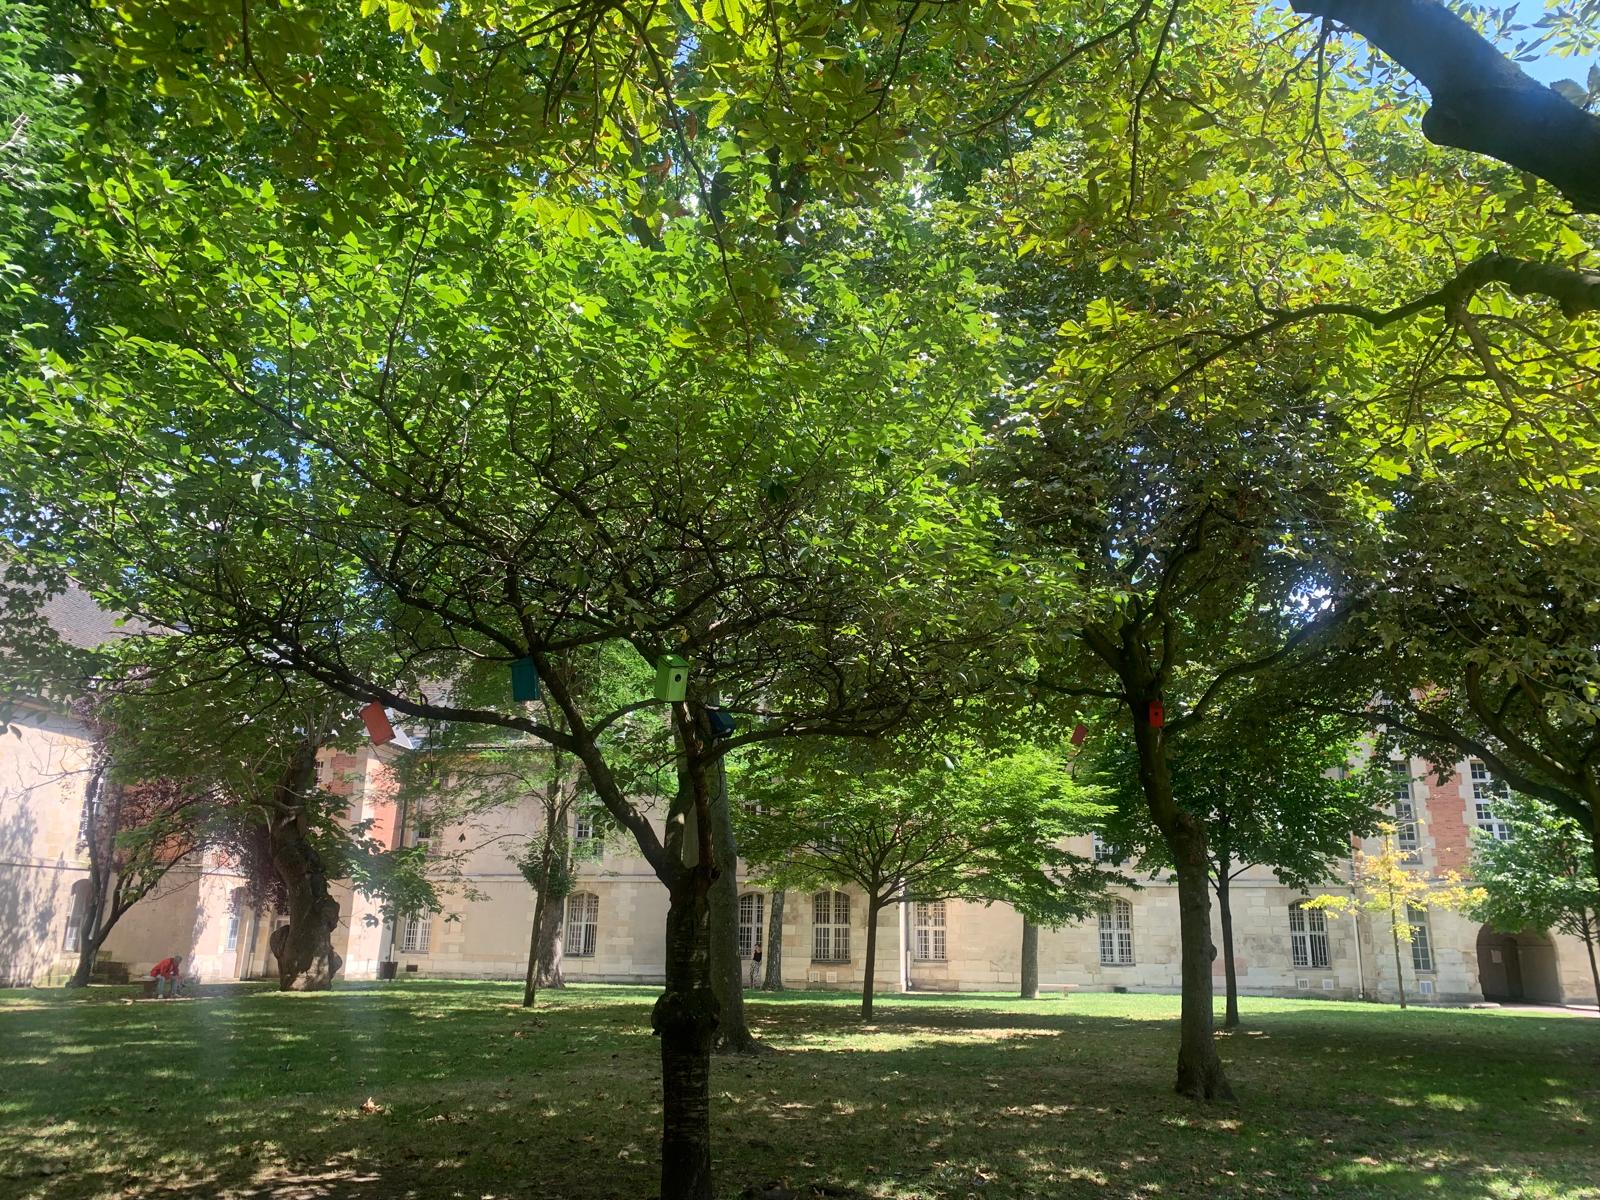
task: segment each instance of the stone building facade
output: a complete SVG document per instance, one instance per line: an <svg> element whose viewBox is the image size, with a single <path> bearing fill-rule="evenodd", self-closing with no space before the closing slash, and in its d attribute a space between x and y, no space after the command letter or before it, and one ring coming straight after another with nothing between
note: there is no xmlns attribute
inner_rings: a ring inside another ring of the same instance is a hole
<svg viewBox="0 0 1600 1200"><path fill-rule="evenodd" d="M452 858L456 888L439 915L385 924L371 901L340 889L341 922L334 941L350 978L372 978L388 960L402 977L521 978L527 961L534 897L514 861L539 824L536 803L507 806L458 826L435 828L398 810L384 751L323 754L322 785L350 798L349 820L368 821L380 841L427 839ZM17 738L0 738L0 986L64 981L75 963L74 930L88 865L77 842L89 745L85 731L57 712L23 711ZM1242 994L1391 999L1398 994L1394 945L1383 917L1322 914L1295 907L1304 896L1280 885L1266 870L1249 870L1234 883L1235 961ZM1584 948L1576 939L1537 930L1502 936L1450 911L1418 913L1418 938L1399 955L1406 993L1415 1001L1456 1004L1495 1000L1593 1004L1595 999ZM201 981L271 976L268 934L279 917L253 909L238 875L214 855L179 867L113 930L102 957L138 976L166 954L182 953ZM586 850L567 912L565 974L574 980L650 983L663 978L666 894L636 851L616 839L596 843L573 831ZM1022 920L1006 906L949 901L891 907L880 915L876 980L879 990L1010 990L1019 984ZM1161 878L1119 892L1090 920L1040 932L1039 963L1043 988L1169 992L1179 989L1177 892ZM1466 870L1473 829L1494 830L1487 804L1496 786L1478 764L1467 762L1441 784L1418 761L1395 765L1397 820L1417 870L1433 877ZM862 896L848 889L787 897L782 934L785 983L790 987L857 989L863 980L866 906ZM746 952L767 940L768 895L741 871L741 943ZM1349 891L1347 879L1337 879L1318 892ZM1091 840L1082 838L1075 851L1092 855Z"/></svg>

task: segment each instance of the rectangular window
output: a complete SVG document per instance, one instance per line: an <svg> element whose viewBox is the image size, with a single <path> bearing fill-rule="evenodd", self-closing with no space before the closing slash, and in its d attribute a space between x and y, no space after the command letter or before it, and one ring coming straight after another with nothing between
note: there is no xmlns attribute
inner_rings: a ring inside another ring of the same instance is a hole
<svg viewBox="0 0 1600 1200"><path fill-rule="evenodd" d="M1413 783L1408 760L1398 760L1389 763L1396 833L1396 846L1407 863L1420 861L1419 846L1419 835L1413 793Z"/></svg>
<svg viewBox="0 0 1600 1200"><path fill-rule="evenodd" d="M1498 817L1497 803L1509 798L1509 788L1502 782L1493 778L1486 764L1478 760L1470 760L1469 767L1476 823L1480 829L1499 840L1510 840L1512 835L1509 825Z"/></svg>
<svg viewBox="0 0 1600 1200"><path fill-rule="evenodd" d="M63 950L75 953L80 948L82 928L86 915L89 885L86 881L74 886L71 891L71 902L64 931Z"/></svg>
<svg viewBox="0 0 1600 1200"><path fill-rule="evenodd" d="M240 922L240 912L236 906L230 912L223 948L224 952L231 952L237 949Z"/></svg>
<svg viewBox="0 0 1600 1200"><path fill-rule="evenodd" d="M429 949L431 933L431 914L421 914L407 917L403 923L401 953L426 954Z"/></svg>
<svg viewBox="0 0 1600 1200"><path fill-rule="evenodd" d="M1309 909L1299 903L1289 908L1292 960L1294 967L1319 969L1330 967L1331 960L1325 913L1319 909Z"/></svg>
<svg viewBox="0 0 1600 1200"><path fill-rule="evenodd" d="M594 839L594 820L591 814L578 813L575 819L574 841L580 845Z"/></svg>
<svg viewBox="0 0 1600 1200"><path fill-rule="evenodd" d="M570 896L567 901L567 924L564 952L567 956L582 958L593 957L596 952L598 929L598 895L579 892Z"/></svg>
<svg viewBox="0 0 1600 1200"><path fill-rule="evenodd" d="M850 958L850 900L846 894L839 892L820 892L813 897L813 962L848 962Z"/></svg>
<svg viewBox="0 0 1600 1200"><path fill-rule="evenodd" d="M914 937L914 958L918 961L946 961L946 910L944 901L915 902L913 913Z"/></svg>
<svg viewBox="0 0 1600 1200"><path fill-rule="evenodd" d="M1101 833L1097 832L1093 834L1093 860L1098 863L1119 863L1123 860L1107 843Z"/></svg>
<svg viewBox="0 0 1600 1200"><path fill-rule="evenodd" d="M746 893L738 898L738 914L737 939L739 958L748 960L753 957L754 952L763 946L764 924L764 895L757 893Z"/></svg>
<svg viewBox="0 0 1600 1200"><path fill-rule="evenodd" d="M1114 899L1102 905L1099 911L1100 960L1102 965L1132 965L1134 961L1131 905L1126 900Z"/></svg>
<svg viewBox="0 0 1600 1200"><path fill-rule="evenodd" d="M1431 950L1430 930L1426 911L1407 904L1407 916L1412 932L1411 948L1414 972L1432 972L1434 968Z"/></svg>

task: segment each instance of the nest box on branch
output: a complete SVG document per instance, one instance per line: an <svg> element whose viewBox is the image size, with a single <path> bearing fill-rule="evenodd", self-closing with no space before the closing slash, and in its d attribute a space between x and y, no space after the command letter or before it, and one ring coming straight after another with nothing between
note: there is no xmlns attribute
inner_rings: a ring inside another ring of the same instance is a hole
<svg viewBox="0 0 1600 1200"><path fill-rule="evenodd" d="M374 746L382 746L395 740L395 732L387 716L383 705L375 700L361 707L360 716Z"/></svg>
<svg viewBox="0 0 1600 1200"><path fill-rule="evenodd" d="M1151 700L1148 704L1148 713L1147 720L1150 727L1159 729L1164 727L1165 720L1164 715L1164 706L1161 700Z"/></svg>
<svg viewBox="0 0 1600 1200"><path fill-rule="evenodd" d="M671 702L681 701L685 699L690 664L687 660L675 654L665 654L657 661L654 689L654 696L658 701Z"/></svg>

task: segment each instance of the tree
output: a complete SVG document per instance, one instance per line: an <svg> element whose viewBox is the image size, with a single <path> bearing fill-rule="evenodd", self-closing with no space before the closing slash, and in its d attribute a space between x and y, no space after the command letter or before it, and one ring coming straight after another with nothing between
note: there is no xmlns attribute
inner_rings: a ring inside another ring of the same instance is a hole
<svg viewBox="0 0 1600 1200"><path fill-rule="evenodd" d="M1283 885L1305 891L1332 880L1350 852L1351 839L1375 832L1387 780L1372 770L1350 769L1366 749L1359 740L1360 725L1350 720L1297 713L1287 697L1258 698L1251 709L1232 712L1199 727L1172 748L1169 758L1175 801L1202 822L1207 832L1208 873L1218 907L1226 988L1225 1027L1239 1026L1230 884L1252 866L1269 866ZM1135 754L1124 738L1108 738L1094 755L1089 779L1102 787L1115 812L1102 829L1106 845L1120 857L1135 856L1141 869L1168 872L1173 866L1165 842L1153 836L1146 816Z"/></svg>
<svg viewBox="0 0 1600 1200"><path fill-rule="evenodd" d="M1590 854L1584 852L1586 841L1572 819L1534 798L1514 794L1495 804L1495 817L1506 824L1510 835L1502 839L1480 831L1474 838L1471 875L1483 892L1469 908L1469 915L1511 934L1529 928L1558 930L1584 942L1596 995L1600 997L1600 970L1596 964L1595 942L1600 939L1600 887Z"/></svg>
<svg viewBox="0 0 1600 1200"><path fill-rule="evenodd" d="M782 947L783 925L787 893L784 888L775 888L770 895L770 912L766 942L762 988L767 991L784 991L782 972Z"/></svg>
<svg viewBox="0 0 1600 1200"><path fill-rule="evenodd" d="M897 753L874 745L828 746L765 758L751 764L740 785L747 802L741 821L745 856L778 886L797 889L832 885L860 887L866 898L866 938L861 1017L872 1019L879 915L890 905L953 898L1008 902L1032 920L1055 923L1087 914L1104 886L1104 876L1088 862L1059 848L1062 838L1086 831L1101 811L1091 792L1073 782L1061 757L1038 747L1021 747L991 754L972 744L942 754L926 746L902 746Z"/></svg>
<svg viewBox="0 0 1600 1200"><path fill-rule="evenodd" d="M1407 1007L1400 945L1411 945L1417 935L1413 912L1425 912L1432 908L1460 909L1474 906L1481 898L1478 890L1465 886L1454 872L1437 883L1409 864L1407 855L1399 849L1393 824L1380 826L1380 851L1376 856L1357 851L1351 885L1354 895L1325 894L1304 902L1304 907L1338 913L1361 911L1382 915L1390 929L1400 1008Z"/></svg>

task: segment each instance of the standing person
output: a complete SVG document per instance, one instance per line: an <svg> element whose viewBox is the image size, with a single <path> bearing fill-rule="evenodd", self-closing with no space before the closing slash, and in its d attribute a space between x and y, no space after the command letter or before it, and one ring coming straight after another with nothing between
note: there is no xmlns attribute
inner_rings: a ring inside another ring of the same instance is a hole
<svg viewBox="0 0 1600 1200"><path fill-rule="evenodd" d="M161 998L164 994L168 997L175 997L179 978L182 955L174 955L163 959L151 968L150 975L155 981L157 998Z"/></svg>
<svg viewBox="0 0 1600 1200"><path fill-rule="evenodd" d="M758 939L753 947L750 971L750 986L754 987L759 985L762 959L762 948Z"/></svg>

